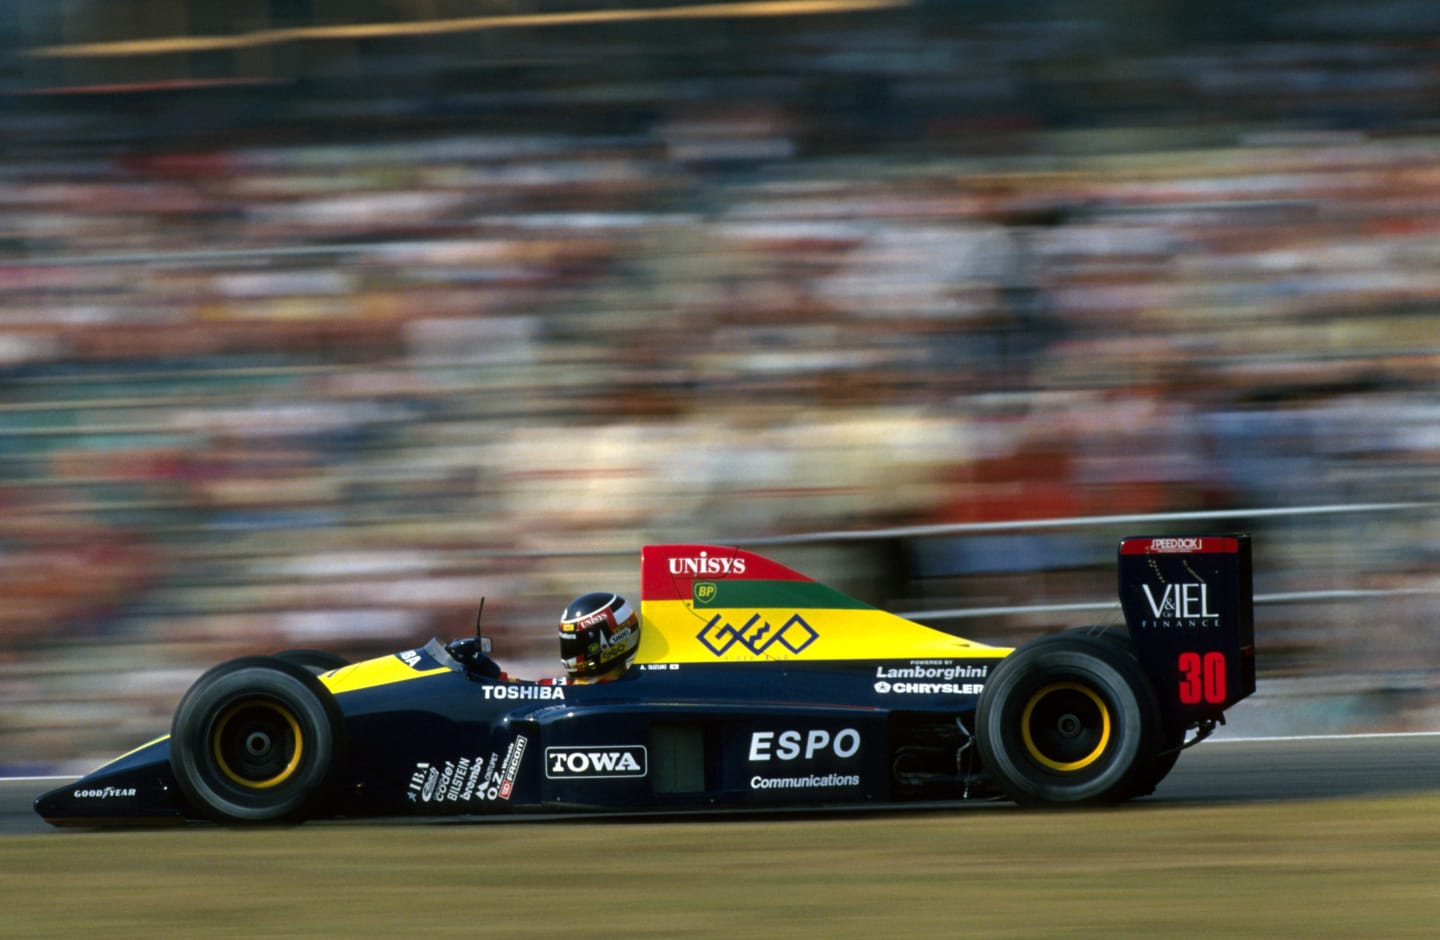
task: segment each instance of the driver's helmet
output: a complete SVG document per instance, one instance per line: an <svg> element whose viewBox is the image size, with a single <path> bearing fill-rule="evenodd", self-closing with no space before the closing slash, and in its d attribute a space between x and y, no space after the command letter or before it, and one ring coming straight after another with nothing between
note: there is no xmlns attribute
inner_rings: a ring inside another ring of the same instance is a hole
<svg viewBox="0 0 1440 940"><path fill-rule="evenodd" d="M571 678L593 677L625 663L638 648L640 633L639 617L633 608L619 595L608 592L594 592L578 597L564 609L559 627L560 651L562 663Z"/></svg>

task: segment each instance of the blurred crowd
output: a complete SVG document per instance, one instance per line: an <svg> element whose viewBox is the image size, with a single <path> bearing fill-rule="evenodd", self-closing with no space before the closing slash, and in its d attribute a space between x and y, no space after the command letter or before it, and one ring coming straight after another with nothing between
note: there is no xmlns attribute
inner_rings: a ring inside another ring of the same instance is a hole
<svg viewBox="0 0 1440 940"><path fill-rule="evenodd" d="M409 55L354 65L360 79L191 92L32 96L0 122L0 432L0 766L46 768L102 756L165 730L176 698L203 666L246 652L321 646L359 657L470 631L480 597L498 656L523 676L554 674L553 622L569 597L600 586L638 593L638 547L654 541L734 542L811 532L1206 510L1236 514L1207 526L1253 530L1261 592L1369 590L1371 600L1268 605L1260 614L1262 678L1369 674L1403 706L1365 719L1392 729L1432 722L1440 538L1431 509L1245 517L1244 510L1433 501L1440 497L1440 127L1440 45L1328 25L1326 9L1287 21L1308 39L1125 45L1099 24L1044 17L1025 23L909 11L658 36L641 29L598 37L536 31L520 64L445 84ZM1115 524L1086 529L859 541L787 549L794 565L893 610L1111 597ZM963 634L1009 643L1074 618L1033 616L952 625Z"/></svg>

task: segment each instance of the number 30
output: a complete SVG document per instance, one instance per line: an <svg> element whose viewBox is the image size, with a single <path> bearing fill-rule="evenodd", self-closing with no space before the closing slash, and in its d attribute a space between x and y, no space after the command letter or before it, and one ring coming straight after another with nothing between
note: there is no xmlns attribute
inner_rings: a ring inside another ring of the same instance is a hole
<svg viewBox="0 0 1440 940"><path fill-rule="evenodd" d="M1223 652L1213 651L1203 653L1189 651L1180 653L1178 665L1181 676L1179 687L1179 697L1182 704L1222 704L1226 698L1226 658Z"/></svg>

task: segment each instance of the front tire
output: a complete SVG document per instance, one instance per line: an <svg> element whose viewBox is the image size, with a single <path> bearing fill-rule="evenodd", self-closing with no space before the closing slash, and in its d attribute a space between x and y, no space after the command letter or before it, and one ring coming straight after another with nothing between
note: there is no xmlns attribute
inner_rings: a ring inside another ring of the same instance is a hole
<svg viewBox="0 0 1440 940"><path fill-rule="evenodd" d="M293 822L305 818L331 785L341 749L342 721L334 700L310 670L279 658L247 657L221 664L202 675L181 699L171 727L171 766L186 801L208 818L231 825Z"/></svg>
<svg viewBox="0 0 1440 940"><path fill-rule="evenodd" d="M976 734L981 760L997 787L1017 802L1028 806L1119 802L1146 790L1155 772L1162 731L1155 693L1132 655L1104 639L1074 632L1040 638L1023 646L1002 660L989 677L977 707Z"/></svg>

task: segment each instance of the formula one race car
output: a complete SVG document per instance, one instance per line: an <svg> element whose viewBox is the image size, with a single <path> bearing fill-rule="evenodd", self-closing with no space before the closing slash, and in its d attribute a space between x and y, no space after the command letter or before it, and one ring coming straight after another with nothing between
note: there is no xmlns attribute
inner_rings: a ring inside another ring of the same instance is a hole
<svg viewBox="0 0 1440 940"><path fill-rule="evenodd" d="M507 680L476 637L424 646L348 666L307 651L232 660L203 674L181 699L169 734L37 799L36 812L55 825L100 825L209 819L229 824L289 822L309 818L547 811L668 811L867 804L920 799L1007 798L1026 804L1112 803L1150 793L1172 767L1182 749L1209 735L1227 708L1255 691L1250 542L1246 535L1126 538L1119 545L1119 599L1129 628L1088 627L1043 637L1013 650L978 644L878 610L747 550L695 545L648 546L641 552L641 642L632 666L615 681L588 685Z"/></svg>

